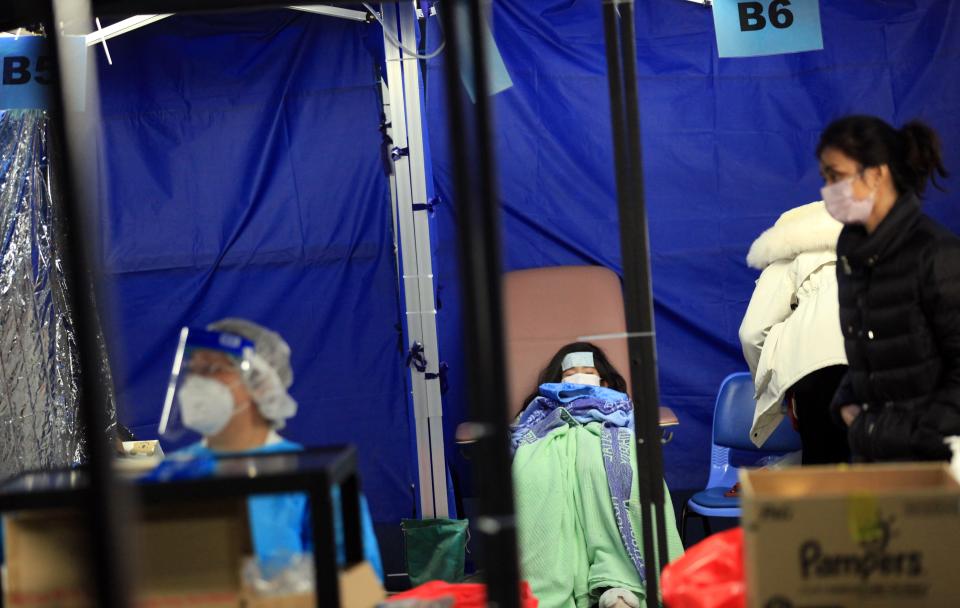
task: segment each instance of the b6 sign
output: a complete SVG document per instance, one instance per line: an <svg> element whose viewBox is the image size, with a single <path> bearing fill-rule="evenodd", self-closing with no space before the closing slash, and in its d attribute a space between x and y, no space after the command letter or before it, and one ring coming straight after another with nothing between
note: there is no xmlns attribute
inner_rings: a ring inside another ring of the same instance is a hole
<svg viewBox="0 0 960 608"><path fill-rule="evenodd" d="M818 0L714 0L713 9L719 57L740 57L779 54L823 49Z"/></svg>

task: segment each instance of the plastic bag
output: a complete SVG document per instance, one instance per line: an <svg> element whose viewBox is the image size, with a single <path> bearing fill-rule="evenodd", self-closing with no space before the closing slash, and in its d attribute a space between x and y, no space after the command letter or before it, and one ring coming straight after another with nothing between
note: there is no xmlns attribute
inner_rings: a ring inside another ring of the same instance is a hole
<svg viewBox="0 0 960 608"><path fill-rule="evenodd" d="M662 573L661 581L664 604L669 608L744 608L746 604L746 587L743 560L743 533L740 527L710 536L690 549L680 558L668 565Z"/></svg>
<svg viewBox="0 0 960 608"><path fill-rule="evenodd" d="M430 581L460 582L464 576L468 520L438 519L415 520L406 519L402 521L408 574L412 585L417 586Z"/></svg>
<svg viewBox="0 0 960 608"><path fill-rule="evenodd" d="M312 593L315 589L315 573L313 555L299 553L289 557L285 566L278 572L271 572L272 576L268 576L262 569L260 561L255 557L248 557L243 560L241 574L246 588L252 589L257 596L282 596L306 593Z"/></svg>
<svg viewBox="0 0 960 608"><path fill-rule="evenodd" d="M453 608L487 608L486 584L469 583L453 584L435 581L417 587L406 592L395 595L379 606L386 608L402 607L421 608L436 608L435 602L448 600ZM520 581L520 608L538 608L539 602L532 592L528 582Z"/></svg>

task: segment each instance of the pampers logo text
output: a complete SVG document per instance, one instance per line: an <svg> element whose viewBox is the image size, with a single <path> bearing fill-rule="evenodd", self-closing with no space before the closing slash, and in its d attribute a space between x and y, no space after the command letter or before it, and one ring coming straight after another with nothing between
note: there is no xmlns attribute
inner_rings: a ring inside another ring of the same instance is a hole
<svg viewBox="0 0 960 608"><path fill-rule="evenodd" d="M923 574L923 554L919 551L888 553L887 549L892 533L892 520L876 519L868 534L860 541L862 553L825 553L820 542L815 540L806 541L800 546L799 557L803 579L850 576L856 576L865 582L874 575L887 576L918 577Z"/></svg>

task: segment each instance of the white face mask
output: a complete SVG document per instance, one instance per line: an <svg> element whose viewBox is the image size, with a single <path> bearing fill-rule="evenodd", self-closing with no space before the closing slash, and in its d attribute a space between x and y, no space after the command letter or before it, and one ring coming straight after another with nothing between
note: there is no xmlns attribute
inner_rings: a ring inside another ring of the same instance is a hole
<svg viewBox="0 0 960 608"><path fill-rule="evenodd" d="M597 374L576 373L562 378L562 382L567 383L578 384L592 386L600 386L601 379Z"/></svg>
<svg viewBox="0 0 960 608"><path fill-rule="evenodd" d="M838 221L845 224L864 224L871 215L875 202L875 193L871 192L866 199L858 199L853 196L853 184L854 176L821 188L821 192L826 209L831 216Z"/></svg>
<svg viewBox="0 0 960 608"><path fill-rule="evenodd" d="M235 409L235 400L232 392L228 386L218 381L201 376L191 375L184 382L178 392L178 399L181 409L184 426L205 436L216 435L224 429L234 415L240 411Z"/></svg>

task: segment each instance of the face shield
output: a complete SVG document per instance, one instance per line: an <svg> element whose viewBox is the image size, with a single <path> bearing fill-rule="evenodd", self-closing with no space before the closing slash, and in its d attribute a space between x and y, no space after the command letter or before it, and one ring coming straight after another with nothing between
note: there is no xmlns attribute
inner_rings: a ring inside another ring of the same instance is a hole
<svg viewBox="0 0 960 608"><path fill-rule="evenodd" d="M206 436L214 435L224 428L236 411L233 393L234 387L245 382L245 378L253 372L254 342L232 333L188 328L181 329L178 345L169 381L158 431L160 436L166 440L177 441L190 432Z"/></svg>

